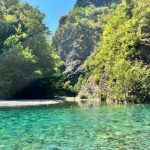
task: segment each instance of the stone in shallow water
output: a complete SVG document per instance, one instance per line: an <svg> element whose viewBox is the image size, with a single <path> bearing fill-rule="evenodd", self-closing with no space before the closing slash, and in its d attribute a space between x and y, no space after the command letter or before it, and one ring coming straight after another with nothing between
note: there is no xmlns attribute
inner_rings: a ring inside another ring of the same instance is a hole
<svg viewBox="0 0 150 150"><path fill-rule="evenodd" d="M122 133L120 132L115 132L115 135L118 136L122 135Z"/></svg>
<svg viewBox="0 0 150 150"><path fill-rule="evenodd" d="M0 149L5 147L4 146L4 145L0 145Z"/></svg>
<svg viewBox="0 0 150 150"><path fill-rule="evenodd" d="M49 149L47 150L62 150L59 148L54 144L49 144L47 148Z"/></svg>

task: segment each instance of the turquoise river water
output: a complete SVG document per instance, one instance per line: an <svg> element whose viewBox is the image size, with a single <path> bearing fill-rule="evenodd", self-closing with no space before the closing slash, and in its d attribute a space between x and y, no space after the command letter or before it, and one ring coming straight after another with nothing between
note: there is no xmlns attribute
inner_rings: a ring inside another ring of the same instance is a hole
<svg viewBox="0 0 150 150"><path fill-rule="evenodd" d="M86 107L74 106L54 106L45 108L43 107L39 108L5 109L0 109L0 150L150 150L150 105L131 105L127 106L123 105L119 106L105 106L92 107L84 106Z"/></svg>

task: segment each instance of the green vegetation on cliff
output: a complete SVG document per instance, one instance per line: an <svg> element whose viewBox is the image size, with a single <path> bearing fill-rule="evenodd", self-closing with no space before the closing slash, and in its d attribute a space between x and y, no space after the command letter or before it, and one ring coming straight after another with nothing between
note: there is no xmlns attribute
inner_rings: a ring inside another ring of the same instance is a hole
<svg viewBox="0 0 150 150"><path fill-rule="evenodd" d="M87 93L90 95L98 96L102 99L123 102L140 102L145 101L150 99L150 54L149 50L150 48L150 27L150 0L144 0L140 1L132 0L133 1L123 0L121 4L118 5L114 12L109 15L107 23L104 27L102 36L102 40L91 55L85 62L85 66L87 67L87 71L85 75L80 78L76 87L77 89L81 90L81 93Z"/></svg>
<svg viewBox="0 0 150 150"><path fill-rule="evenodd" d="M17 0L0 0L0 90L0 99L17 98L47 98L52 97L57 94L59 86L60 69L62 63L54 48L53 48L48 40L50 33L46 26L43 22L44 16L38 9L31 6L27 3L22 3Z"/></svg>

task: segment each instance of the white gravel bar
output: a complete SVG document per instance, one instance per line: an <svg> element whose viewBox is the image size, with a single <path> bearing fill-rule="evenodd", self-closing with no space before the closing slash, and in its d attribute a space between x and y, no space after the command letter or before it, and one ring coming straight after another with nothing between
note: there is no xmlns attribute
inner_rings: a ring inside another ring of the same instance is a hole
<svg viewBox="0 0 150 150"><path fill-rule="evenodd" d="M62 104L66 101L62 100L35 100L31 101L33 100L27 101L23 100L21 101L0 101L0 108L9 107L24 107L39 106L44 106L55 105Z"/></svg>

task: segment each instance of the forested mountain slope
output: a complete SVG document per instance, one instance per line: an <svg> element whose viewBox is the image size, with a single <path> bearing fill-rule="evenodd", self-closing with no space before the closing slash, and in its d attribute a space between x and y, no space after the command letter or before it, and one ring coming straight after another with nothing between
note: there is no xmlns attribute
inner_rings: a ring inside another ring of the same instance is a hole
<svg viewBox="0 0 150 150"><path fill-rule="evenodd" d="M85 65L87 69L86 73L80 78L76 87L80 92L80 94L85 93L89 96L99 97L102 100L107 100L121 102L142 102L150 100L150 0L123 0L121 4L118 4L116 9L109 16L107 22L104 26L100 44L96 47L94 51L90 56L85 62Z"/></svg>
<svg viewBox="0 0 150 150"><path fill-rule="evenodd" d="M87 57L88 57L98 41L101 40L101 36L103 29L102 29L104 24L106 23L108 14L113 13L111 12L115 9L116 5L111 6L113 7L107 7L109 6L115 2L119 2L121 0L105 0L101 1L97 0L78 0L74 8L68 15L64 16L60 19L60 23L57 31L53 39L53 45L55 46L61 57L64 61L65 63L65 67L64 71L67 75L67 79L70 80L72 85L74 85L77 81L79 76L85 72L85 68L83 67L83 63ZM102 6L104 7L99 7Z"/></svg>
<svg viewBox="0 0 150 150"><path fill-rule="evenodd" d="M23 98L46 98L53 97L56 93L58 83L55 78L60 75L59 69L62 63L59 57L54 49L48 40L50 33L43 21L44 15L38 9L31 6L27 3L22 3L17 0L0 0L0 99Z"/></svg>

